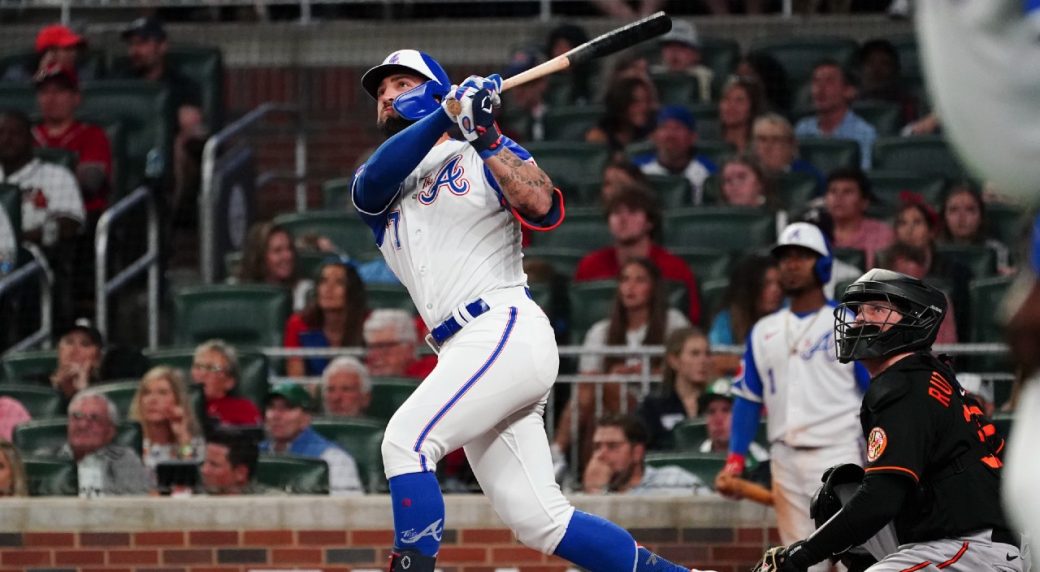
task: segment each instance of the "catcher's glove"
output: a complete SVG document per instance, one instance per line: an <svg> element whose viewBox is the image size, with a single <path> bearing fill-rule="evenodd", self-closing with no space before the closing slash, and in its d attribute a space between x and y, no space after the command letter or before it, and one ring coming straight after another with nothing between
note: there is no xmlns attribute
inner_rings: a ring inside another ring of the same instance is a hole
<svg viewBox="0 0 1040 572"><path fill-rule="evenodd" d="M762 559L752 570L752 572L804 572L805 568L795 566L790 560L790 556L799 550L804 541L799 541L787 546L774 547L767 550Z"/></svg>

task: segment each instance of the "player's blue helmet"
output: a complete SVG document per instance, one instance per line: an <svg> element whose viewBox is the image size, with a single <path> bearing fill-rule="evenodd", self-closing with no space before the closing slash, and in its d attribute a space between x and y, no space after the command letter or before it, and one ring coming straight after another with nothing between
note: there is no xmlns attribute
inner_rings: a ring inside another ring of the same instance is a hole
<svg viewBox="0 0 1040 572"><path fill-rule="evenodd" d="M362 77L361 82L364 89L374 100L377 96L377 90L383 79L395 73L406 73L418 75L427 79L428 81L396 97L393 102L393 107L402 118L413 121L418 120L437 110L440 106L440 100L449 92L451 85L448 75L438 62L426 53L410 49L403 49L389 54L382 63L369 69Z"/></svg>
<svg viewBox="0 0 1040 572"><path fill-rule="evenodd" d="M808 249L819 255L814 267L814 273L821 285L826 284L830 281L833 265L833 256L830 246L823 234L818 227L810 223L802 222L798 222L788 225L782 232L777 243L772 249L774 256L783 248L791 246L796 246Z"/></svg>

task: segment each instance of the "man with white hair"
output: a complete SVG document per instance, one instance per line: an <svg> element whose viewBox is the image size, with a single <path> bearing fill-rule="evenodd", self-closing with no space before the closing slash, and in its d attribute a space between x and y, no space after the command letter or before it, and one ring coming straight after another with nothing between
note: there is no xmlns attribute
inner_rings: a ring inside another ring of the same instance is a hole
<svg viewBox="0 0 1040 572"><path fill-rule="evenodd" d="M87 498L101 496L147 494L149 490L147 471L138 455L130 448L113 443L119 418L116 406L105 396L88 389L75 394L68 407L68 420L67 441L58 452L58 457L73 459L77 462L78 470L79 496Z"/></svg>
<svg viewBox="0 0 1040 572"><path fill-rule="evenodd" d="M325 415L351 417L363 416L371 400L371 380L368 369L356 358L348 356L341 356L332 361L325 369L322 374L322 399Z"/></svg>
<svg viewBox="0 0 1040 572"><path fill-rule="evenodd" d="M435 355L420 359L417 354L418 336L414 318L409 312L399 309L378 309L373 311L364 324L363 335L368 351L365 358L369 373L374 376L396 376L423 379L431 372L436 364Z"/></svg>

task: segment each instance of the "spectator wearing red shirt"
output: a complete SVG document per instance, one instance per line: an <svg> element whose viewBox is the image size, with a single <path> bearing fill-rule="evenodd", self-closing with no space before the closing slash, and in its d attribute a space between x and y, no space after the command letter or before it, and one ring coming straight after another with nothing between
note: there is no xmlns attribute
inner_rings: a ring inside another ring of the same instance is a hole
<svg viewBox="0 0 1040 572"><path fill-rule="evenodd" d="M695 276L684 261L654 242L654 237L660 230L661 213L659 205L651 192L641 187L629 186L621 189L606 202L606 211L609 228L614 240L614 245L590 253L579 262L575 275L575 281L585 281L617 278L623 263L634 258L648 258L658 267L664 279L682 282L686 288L689 302L688 315L691 323L699 323L701 312L699 293Z"/></svg>
<svg viewBox="0 0 1040 572"><path fill-rule="evenodd" d="M196 348L191 369L192 380L196 383L202 385L205 398L207 415L217 420L219 424L236 426L261 424L262 420L259 410L253 402L244 398L230 395L237 383L240 372L236 349L221 340L210 340L201 344Z"/></svg>
<svg viewBox="0 0 1040 572"><path fill-rule="evenodd" d="M415 323L408 311L396 309L377 309L372 312L365 322L363 332L367 352L365 360L371 374L375 376L396 376L423 379L433 370L437 362L436 356L425 356L421 358L417 355L418 335Z"/></svg>
<svg viewBox="0 0 1040 572"><path fill-rule="evenodd" d="M75 70L56 64L51 64L41 68L34 78L37 104L41 115L41 123L33 128L33 136L38 147L68 149L77 155L76 177L91 227L107 206L111 191L112 157L111 147L106 134L100 127L75 120L75 114L81 102L78 77Z"/></svg>

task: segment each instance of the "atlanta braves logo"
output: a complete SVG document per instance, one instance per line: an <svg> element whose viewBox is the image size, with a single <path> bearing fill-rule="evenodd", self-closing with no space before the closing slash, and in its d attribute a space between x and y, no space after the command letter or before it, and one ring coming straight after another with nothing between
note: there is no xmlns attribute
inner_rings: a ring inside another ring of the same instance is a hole
<svg viewBox="0 0 1040 572"><path fill-rule="evenodd" d="M465 171L461 165L462 155L455 155L443 164L433 179L432 184L422 190L418 195L417 200L424 205L432 205L443 187L449 192L457 196L466 195L470 189L470 182L464 177Z"/></svg>

